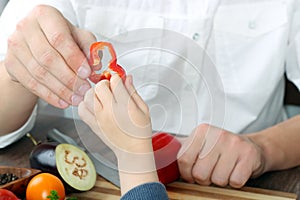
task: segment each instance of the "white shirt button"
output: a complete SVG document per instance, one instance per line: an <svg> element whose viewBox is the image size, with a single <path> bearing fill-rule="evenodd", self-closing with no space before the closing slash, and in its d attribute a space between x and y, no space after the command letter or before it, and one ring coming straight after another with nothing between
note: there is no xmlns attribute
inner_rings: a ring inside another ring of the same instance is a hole
<svg viewBox="0 0 300 200"><path fill-rule="evenodd" d="M200 34L198 33L194 33L194 34L192 38L193 40L198 41L199 40Z"/></svg>
<svg viewBox="0 0 300 200"><path fill-rule="evenodd" d="M125 27L124 28L123 26L119 28L119 34L125 34L126 35L128 31Z"/></svg>
<svg viewBox="0 0 300 200"><path fill-rule="evenodd" d="M249 29L255 29L257 25L255 21L249 21L248 26Z"/></svg>

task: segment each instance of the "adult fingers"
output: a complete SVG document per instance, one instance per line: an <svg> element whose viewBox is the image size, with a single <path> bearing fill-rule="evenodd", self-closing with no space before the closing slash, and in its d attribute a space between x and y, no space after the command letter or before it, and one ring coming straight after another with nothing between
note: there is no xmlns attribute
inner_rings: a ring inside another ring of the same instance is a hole
<svg viewBox="0 0 300 200"><path fill-rule="evenodd" d="M69 26L73 37L75 41L88 59L89 61L90 55L90 47L92 44L92 43L96 42L96 37L90 32L76 27L69 23ZM91 66L94 67L91 69L96 71L101 69L102 67L102 62L99 62L99 64L95 66ZM98 52L100 58L101 60L103 56L103 52L101 51ZM82 68L78 70L85 70L85 68Z"/></svg>
<svg viewBox="0 0 300 200"><path fill-rule="evenodd" d="M210 185L211 183L211 175L218 160L220 156L219 152L218 151L214 151L204 158L202 158L198 157L193 167L192 172L193 179L199 184L204 185Z"/></svg>
<svg viewBox="0 0 300 200"><path fill-rule="evenodd" d="M79 72L78 74L80 78L85 79L90 75L91 71L87 61L86 57L74 39L72 33L70 29L69 23L58 10L48 6L37 6L34 13L40 27L43 32L48 40L50 45L60 53L66 62L71 68L75 72Z"/></svg>
<svg viewBox="0 0 300 200"><path fill-rule="evenodd" d="M247 181L251 176L253 170L251 165L249 165L249 160L246 159L248 158L244 158L244 159L239 160L234 168L230 177L229 182L230 186L234 187L235 188L241 188Z"/></svg>
<svg viewBox="0 0 300 200"><path fill-rule="evenodd" d="M23 40L21 35L14 33L9 41L10 47L8 53L13 53L22 64L22 66L26 68L29 73L27 76L31 75L39 84L44 86L44 87L48 88L49 92L53 93L69 104L78 105L83 98L79 95L73 94L72 90L66 87L54 76L45 68L38 63L32 55L28 47ZM40 87L35 87L35 93L41 97L40 91ZM26 74L22 74L21 76L26 76ZM46 98L45 101L50 102ZM19 71L15 71L16 74ZM20 74L19 77L18 79L20 79ZM28 89L32 90L31 88ZM15 67L17 66L12 66Z"/></svg>
<svg viewBox="0 0 300 200"><path fill-rule="evenodd" d="M242 138L242 137L239 139L243 140L241 144L240 150L239 153L239 157L235 166L232 172L229 180L229 184L233 187L238 188L242 187L250 177L263 167L263 166L260 149L256 146L256 144L251 141L247 140L247 138Z"/></svg>
<svg viewBox="0 0 300 200"><path fill-rule="evenodd" d="M78 95L83 95L90 87L89 82L78 78L76 72L83 61L87 62L84 55L76 43L73 39L66 20L63 17L57 10L46 6L38 6L32 13L18 24L17 31L22 33L33 56L39 65L43 73L51 73L57 80L63 84L65 88L55 88L55 93L58 94L62 91L68 91L67 88L75 93L70 99L70 92L67 92L60 97L65 99L68 98L75 106L83 99L78 97ZM90 69L87 65L88 72L83 76L79 75L82 79L88 77L90 73ZM52 82L47 82L47 87L54 83ZM47 78L43 77L41 78L45 79Z"/></svg>
<svg viewBox="0 0 300 200"><path fill-rule="evenodd" d="M74 26L69 22L67 21L69 27L74 40L80 49L84 53L86 57L88 57L90 53L90 46L97 40L95 36L92 32L83 29L77 28L79 27Z"/></svg>
<svg viewBox="0 0 300 200"><path fill-rule="evenodd" d="M194 163L196 163L200 151L201 151L203 144L205 136L205 133L208 127L207 125L203 124L204 125L199 125L182 145L182 146L177 156L179 169L181 174L182 178L191 183L195 181L192 174Z"/></svg>
<svg viewBox="0 0 300 200"><path fill-rule="evenodd" d="M61 108L63 109L68 107L70 105L64 101L48 89L48 88L41 84L33 78L25 67L18 59L13 56L13 54L8 53L6 58L5 61L5 65L9 74L15 77L24 87L28 89L33 93L43 99L46 100L51 104L56 107Z"/></svg>
<svg viewBox="0 0 300 200"><path fill-rule="evenodd" d="M238 159L229 149L227 152L221 154L216 164L213 169L213 171L210 178L211 182L215 184L220 186L224 186L228 185L231 174L237 162L237 158Z"/></svg>

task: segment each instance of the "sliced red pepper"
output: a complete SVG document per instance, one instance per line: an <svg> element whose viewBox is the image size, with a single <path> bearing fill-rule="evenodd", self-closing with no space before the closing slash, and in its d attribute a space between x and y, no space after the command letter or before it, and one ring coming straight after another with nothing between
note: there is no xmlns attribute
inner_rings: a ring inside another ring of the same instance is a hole
<svg viewBox="0 0 300 200"><path fill-rule="evenodd" d="M158 132L152 136L152 145L153 147L156 166L159 179L160 182L166 185L167 184L177 180L180 176L180 174L177 162L177 155L181 147L181 143L172 135L164 132Z"/></svg>
<svg viewBox="0 0 300 200"><path fill-rule="evenodd" d="M93 83L97 83L102 80L105 79L110 80L112 74L110 73L117 73L124 81L126 77L126 75L125 70L119 65L117 63L117 59L115 51L111 43L107 42L96 42L91 45L90 50L90 64L93 68L94 67L100 64L101 60L99 56L99 51L103 51L105 47L107 47L111 56L111 60L109 62L107 69L100 74L98 74L94 71L92 71L92 73L89 78Z"/></svg>

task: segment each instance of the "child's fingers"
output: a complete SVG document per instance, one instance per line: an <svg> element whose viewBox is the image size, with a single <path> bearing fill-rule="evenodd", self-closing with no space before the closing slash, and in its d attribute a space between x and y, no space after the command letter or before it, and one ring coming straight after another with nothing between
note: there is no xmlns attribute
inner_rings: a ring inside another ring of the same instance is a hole
<svg viewBox="0 0 300 200"><path fill-rule="evenodd" d="M132 75L128 75L126 78L125 82L125 86L129 94L138 107L145 113L148 113L149 111L148 107L147 105L137 92L133 84Z"/></svg>
<svg viewBox="0 0 300 200"><path fill-rule="evenodd" d="M88 105L84 102L81 102L78 107L78 113L81 119L92 128L98 127L98 125L95 117L92 113L87 106Z"/></svg>
<svg viewBox="0 0 300 200"><path fill-rule="evenodd" d="M90 88L92 89L89 89L86 93L84 97L84 98L83 102L84 100L85 105L90 112L93 113L95 112L95 107L94 102L95 98L93 97L95 97L95 93L94 89ZM98 105L99 104L97 108L99 110L101 110L103 106L102 106L101 102L97 99L95 100L98 101Z"/></svg>
<svg viewBox="0 0 300 200"><path fill-rule="evenodd" d="M111 90L117 103L122 103L122 102L126 104L129 102L130 98L129 94L128 94L127 90L124 85L122 79L118 76L120 75L115 74L111 76L110 82L111 86Z"/></svg>
<svg viewBox="0 0 300 200"><path fill-rule="evenodd" d="M95 95L99 101L102 105L102 108L105 108L107 106L111 106L113 102L114 104L115 102L115 100L113 95L110 89L110 84L108 80L103 80L96 84L95 89Z"/></svg>
<svg viewBox="0 0 300 200"><path fill-rule="evenodd" d="M92 130L101 140L106 139L103 136L101 127L97 118L93 112L90 112L90 111L87 107L85 103L81 102L79 105L78 110L79 115L81 118ZM98 100L97 103L99 104Z"/></svg>

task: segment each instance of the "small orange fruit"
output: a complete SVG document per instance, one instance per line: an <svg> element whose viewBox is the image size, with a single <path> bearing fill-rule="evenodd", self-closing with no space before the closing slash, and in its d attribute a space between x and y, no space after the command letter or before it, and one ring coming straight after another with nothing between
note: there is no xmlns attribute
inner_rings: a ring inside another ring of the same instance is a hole
<svg viewBox="0 0 300 200"><path fill-rule="evenodd" d="M59 197L59 200L64 200L65 198L65 189L63 184L61 180L57 177L56 176L49 173L40 173L32 178L28 184L27 186L26 193L26 200L49 200L49 198L47 198L52 190L56 191Z"/></svg>

